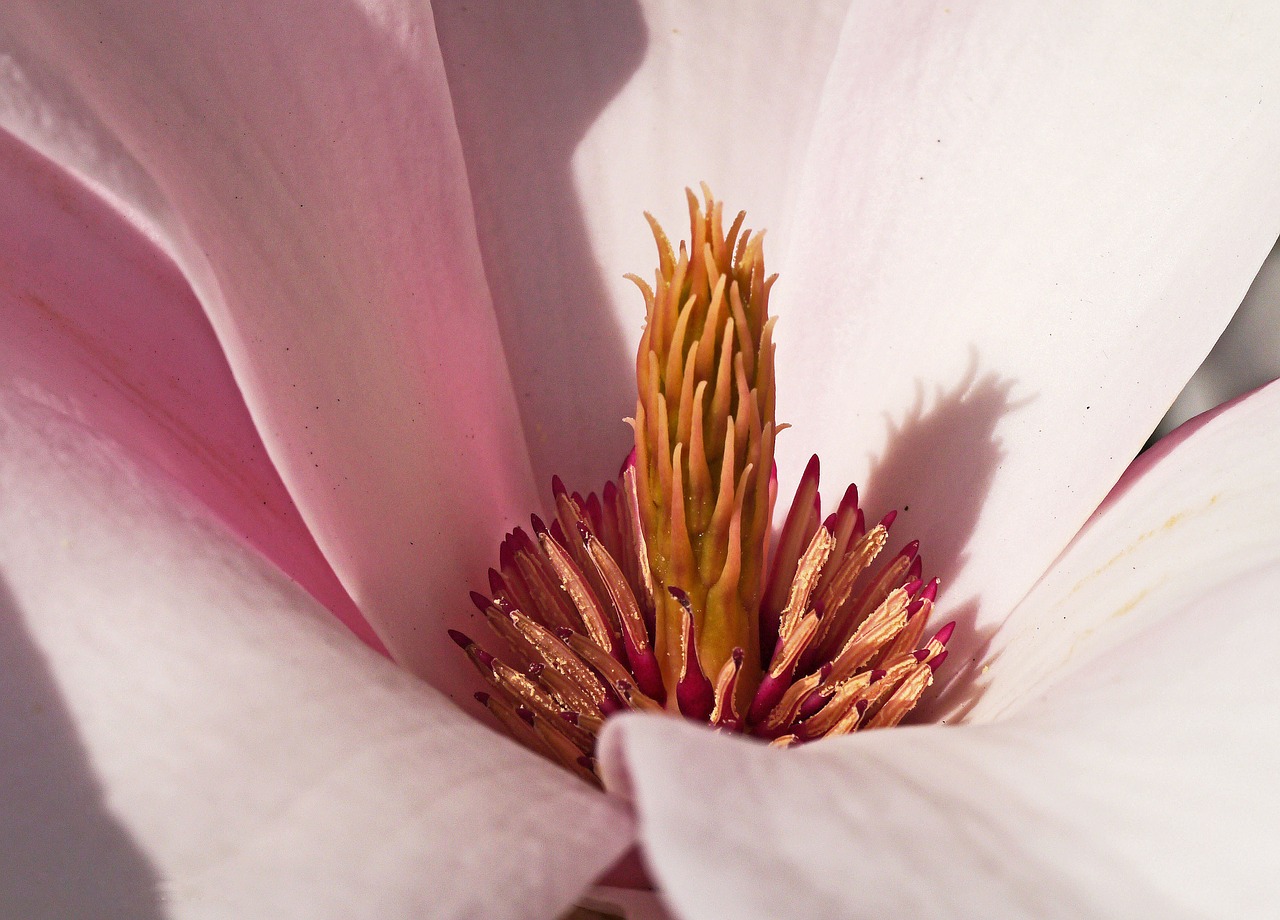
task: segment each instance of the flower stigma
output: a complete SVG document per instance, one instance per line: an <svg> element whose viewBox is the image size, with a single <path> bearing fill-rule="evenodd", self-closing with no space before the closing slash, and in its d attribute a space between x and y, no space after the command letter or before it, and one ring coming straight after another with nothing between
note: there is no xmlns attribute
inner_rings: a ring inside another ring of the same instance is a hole
<svg viewBox="0 0 1280 920"><path fill-rule="evenodd" d="M880 564L896 511L869 527L852 485L833 511L822 518L817 456L809 461L776 539L771 529L777 486L773 444L782 427L775 422L775 350L767 300L777 276L766 276L762 236L744 228L744 211L725 230L722 206L703 184L703 201L687 189L691 238L675 251L656 219L646 213L659 252L654 284L629 274L645 299L646 321L638 351L634 447L616 479L584 497L553 479L555 513L549 525L534 514L530 533L518 527L502 541L498 569L489 569L489 597L473 591L472 599L506 649L497 657L460 632L450 631L491 689L475 695L514 739L596 785L595 741L606 718L625 710L668 713L763 739L781 747L897 724L914 707L945 660L954 622L924 637L938 593L939 579L925 580L917 540Z"/></svg>

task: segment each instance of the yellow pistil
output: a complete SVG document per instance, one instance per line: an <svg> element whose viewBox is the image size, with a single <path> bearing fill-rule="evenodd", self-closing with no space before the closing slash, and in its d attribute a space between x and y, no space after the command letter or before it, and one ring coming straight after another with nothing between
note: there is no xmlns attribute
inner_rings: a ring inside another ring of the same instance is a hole
<svg viewBox="0 0 1280 920"><path fill-rule="evenodd" d="M658 247L659 263L653 287L637 276L628 276L644 294L648 315L637 358L638 403L634 420L637 490L656 604L656 649L669 706L674 706L683 663L684 607L668 590L675 587L687 594L703 673L716 676L739 648L745 653L736 690L738 700L749 700L761 674L758 615L773 498L772 479L775 425L773 320L768 315L768 293L776 277L765 274L762 237L744 229L742 212L725 232L722 207L703 185L704 203L688 191L691 237L676 253L658 223L646 213Z"/></svg>

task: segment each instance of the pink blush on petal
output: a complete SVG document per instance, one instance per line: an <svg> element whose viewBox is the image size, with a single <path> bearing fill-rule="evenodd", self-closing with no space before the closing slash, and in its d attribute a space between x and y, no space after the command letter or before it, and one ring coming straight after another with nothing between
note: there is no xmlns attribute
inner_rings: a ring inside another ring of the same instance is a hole
<svg viewBox="0 0 1280 920"><path fill-rule="evenodd" d="M384 654L386 650L325 561L269 459L218 342L196 298L176 268L159 249L77 181L8 135L0 135L0 358L0 386L40 392L88 426L105 433L173 478L257 549L316 597L365 643Z"/></svg>

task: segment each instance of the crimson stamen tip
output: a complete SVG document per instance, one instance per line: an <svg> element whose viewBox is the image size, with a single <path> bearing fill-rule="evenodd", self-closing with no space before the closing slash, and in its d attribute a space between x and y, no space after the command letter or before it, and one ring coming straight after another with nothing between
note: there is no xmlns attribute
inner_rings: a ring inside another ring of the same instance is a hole
<svg viewBox="0 0 1280 920"><path fill-rule="evenodd" d="M447 632L450 638L461 648L465 650L474 644L468 636L457 630L448 628Z"/></svg>

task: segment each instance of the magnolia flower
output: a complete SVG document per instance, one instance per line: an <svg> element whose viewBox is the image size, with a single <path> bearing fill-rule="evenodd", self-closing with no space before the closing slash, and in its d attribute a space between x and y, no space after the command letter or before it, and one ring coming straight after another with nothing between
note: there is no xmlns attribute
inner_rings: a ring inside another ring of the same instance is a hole
<svg viewBox="0 0 1280 920"><path fill-rule="evenodd" d="M773 6L480 8L403 2L317 4L303 14L249 4L43 2L0 8L1 202L0 591L5 906L22 916L555 917L635 844L672 913L682 917L871 916L1263 916L1275 900L1280 748L1265 727L1276 685L1265 642L1277 584L1280 391L1273 385L1185 426L1128 466L1144 439L1220 333L1280 230L1273 158L1280 138L1280 22L1263 4L1150 14L1142 4L1048 9L836 4L789 16ZM784 495L815 448L829 480L862 482L866 504L902 505L902 524L926 545L958 628L944 685L914 725L778 750L663 717L620 716L600 738L607 795L492 732L469 697L474 677L445 630L474 624L465 589L479 586L499 534L534 508L553 472L584 490L611 474L624 450L638 306L619 275L649 264L641 210L679 207L678 188L705 177L779 244L778 416L796 429L777 443Z"/></svg>

